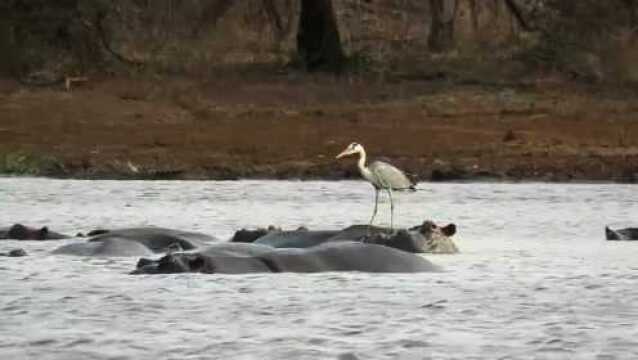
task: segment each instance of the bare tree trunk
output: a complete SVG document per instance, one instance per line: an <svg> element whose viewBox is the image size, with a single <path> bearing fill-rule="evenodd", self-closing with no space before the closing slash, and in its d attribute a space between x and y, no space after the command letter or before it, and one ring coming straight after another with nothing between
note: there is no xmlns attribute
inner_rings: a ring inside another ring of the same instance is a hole
<svg viewBox="0 0 638 360"><path fill-rule="evenodd" d="M469 2L470 13L472 28L472 30L475 36L478 34L479 30L479 21L478 17L479 15L478 11L479 11L476 0L468 0Z"/></svg>
<svg viewBox="0 0 638 360"><path fill-rule="evenodd" d="M305 66L308 71L325 70L337 73L341 72L345 62L345 58L341 44L339 32L335 14L332 4L332 0L302 0L297 39L297 49L302 60Z"/></svg>
<svg viewBox="0 0 638 360"><path fill-rule="evenodd" d="M440 52L448 50L454 46L454 22L457 10L457 0L430 0L430 2L432 17L431 28L428 43L431 50L436 52Z"/></svg>
<svg viewBox="0 0 638 360"><path fill-rule="evenodd" d="M263 0L264 9L274 30L275 38L276 43L280 43L288 36L291 31L294 16L294 12L291 0L287 0L285 3L285 13L283 18L273 0Z"/></svg>
<svg viewBox="0 0 638 360"><path fill-rule="evenodd" d="M638 1L634 0L623 0L623 2L628 10L630 19L630 23L632 27L637 27L638 25Z"/></svg>

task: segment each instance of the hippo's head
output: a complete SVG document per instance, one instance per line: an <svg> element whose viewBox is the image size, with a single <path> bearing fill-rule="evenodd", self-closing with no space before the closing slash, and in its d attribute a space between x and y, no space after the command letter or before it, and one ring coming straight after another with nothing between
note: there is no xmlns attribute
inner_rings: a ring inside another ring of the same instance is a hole
<svg viewBox="0 0 638 360"><path fill-rule="evenodd" d="M606 239L609 240L621 240L619 234L615 231L611 230L609 227L605 227L605 231Z"/></svg>
<svg viewBox="0 0 638 360"><path fill-rule="evenodd" d="M214 269L211 262L207 261L204 257L198 254L170 253L165 256L157 260L153 260L142 258L138 261L136 268L131 274L164 274L175 273L196 272L213 273Z"/></svg>
<svg viewBox="0 0 638 360"><path fill-rule="evenodd" d="M425 220L422 225L411 228L410 231L417 231L423 236L423 242L421 243L422 251L432 253L447 254L457 253L459 251L451 237L456 233L456 224L448 224L447 226L441 227L429 220Z"/></svg>
<svg viewBox="0 0 638 360"><path fill-rule="evenodd" d="M18 249L13 249L11 250L7 253L0 253L0 256L13 257L20 257L27 256L27 255L26 251L20 248Z"/></svg>
<svg viewBox="0 0 638 360"><path fill-rule="evenodd" d="M435 234L442 235L448 237L453 236L456 232L456 225L452 223L444 227L440 227L430 220L425 220L422 225L411 228L411 230L418 230L424 237L428 238L437 235Z"/></svg>
<svg viewBox="0 0 638 360"><path fill-rule="evenodd" d="M610 227L605 227L605 234L607 240L638 240L638 228L631 227L614 230L609 228Z"/></svg>
<svg viewBox="0 0 638 360"><path fill-rule="evenodd" d="M46 226L39 229L30 228L21 224L15 224L7 231L8 238L12 239L23 240L46 240L49 232L48 228Z"/></svg>
<svg viewBox="0 0 638 360"><path fill-rule="evenodd" d="M10 250L7 254L8 257L20 257L27 256L27 254L25 250L20 248L18 249L14 249Z"/></svg>

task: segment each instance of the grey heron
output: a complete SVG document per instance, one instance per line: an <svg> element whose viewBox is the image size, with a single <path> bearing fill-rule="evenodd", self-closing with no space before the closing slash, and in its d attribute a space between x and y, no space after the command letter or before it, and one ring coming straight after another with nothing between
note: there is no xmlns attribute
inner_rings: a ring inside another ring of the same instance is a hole
<svg viewBox="0 0 638 360"><path fill-rule="evenodd" d="M408 190L415 191L415 184L400 170L394 166L384 161L374 161L366 166L366 153L364 147L360 144L354 142L349 145L341 153L336 156L337 159L350 155L359 154L358 168L363 178L372 184L375 190L375 203L373 213L369 225L372 225L378 209L378 201L379 193L382 189L387 191L390 200L391 214L391 221L390 228L393 229L393 215L394 207L392 195L393 190L397 191Z"/></svg>

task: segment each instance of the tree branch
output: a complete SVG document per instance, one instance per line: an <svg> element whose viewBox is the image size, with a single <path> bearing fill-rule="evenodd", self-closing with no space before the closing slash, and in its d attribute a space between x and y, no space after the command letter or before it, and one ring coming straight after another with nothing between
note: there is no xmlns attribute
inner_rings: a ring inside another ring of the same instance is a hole
<svg viewBox="0 0 638 360"><path fill-rule="evenodd" d="M505 3L508 9L514 16L518 23L524 31L531 32L537 30L532 26L530 25L524 17L522 12L518 4L513 0L505 0Z"/></svg>

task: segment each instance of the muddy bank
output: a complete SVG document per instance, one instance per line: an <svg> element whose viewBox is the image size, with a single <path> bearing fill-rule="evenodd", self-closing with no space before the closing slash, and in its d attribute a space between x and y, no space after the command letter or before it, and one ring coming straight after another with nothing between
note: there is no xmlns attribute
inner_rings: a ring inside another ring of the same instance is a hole
<svg viewBox="0 0 638 360"><path fill-rule="evenodd" d="M548 81L514 85L457 84L447 81L404 81L390 82L312 77L298 77L286 75L250 80L224 80L203 82L183 79L136 80L113 78L94 78L69 92L62 87L30 88L5 80L0 83L0 168L3 172L61 177L94 178L218 179L259 178L341 179L358 177L353 159L336 162L333 157L352 141L363 143L371 156L382 155L420 180L531 180L554 181L612 181L633 182L638 179L638 107L634 92Z"/></svg>

